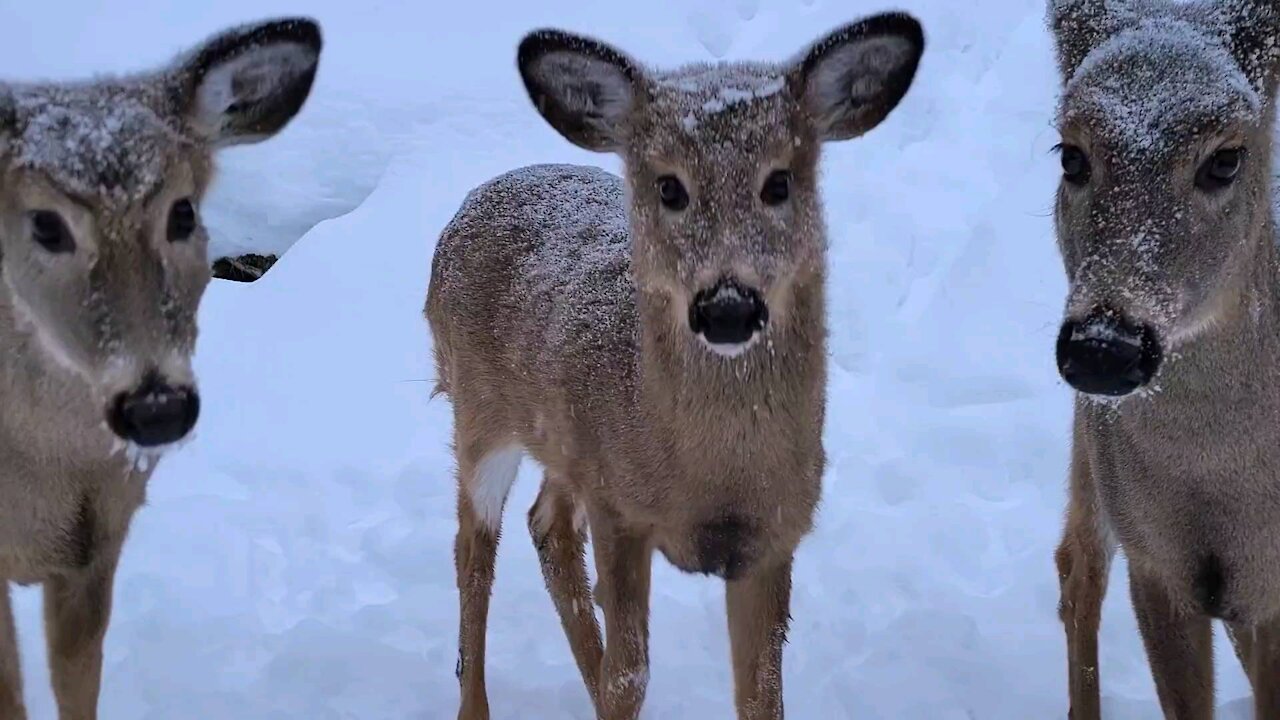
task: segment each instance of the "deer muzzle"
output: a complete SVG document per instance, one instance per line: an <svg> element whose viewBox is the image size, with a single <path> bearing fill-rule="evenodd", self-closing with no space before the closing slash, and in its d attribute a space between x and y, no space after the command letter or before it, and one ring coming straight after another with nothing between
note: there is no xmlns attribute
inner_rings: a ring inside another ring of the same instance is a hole
<svg viewBox="0 0 1280 720"><path fill-rule="evenodd" d="M766 302L758 290L746 286L731 278L724 278L711 287L698 292L689 308L689 327L694 334L699 336L715 351L721 354L732 356L744 351L757 334L765 329L768 321L768 310Z"/></svg>
<svg viewBox="0 0 1280 720"><path fill-rule="evenodd" d="M170 385L154 372L147 375L139 386L132 390L115 396L107 411L108 426L119 437L143 447L157 447L177 442L186 436L194 427L199 414L200 403L198 393L194 387Z"/></svg>

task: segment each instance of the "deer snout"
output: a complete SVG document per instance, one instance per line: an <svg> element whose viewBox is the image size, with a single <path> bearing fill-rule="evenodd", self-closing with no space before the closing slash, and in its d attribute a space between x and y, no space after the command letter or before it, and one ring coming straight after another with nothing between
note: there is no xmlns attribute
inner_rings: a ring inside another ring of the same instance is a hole
<svg viewBox="0 0 1280 720"><path fill-rule="evenodd" d="M170 385L157 374L147 374L141 384L132 390L118 394L112 401L107 412L108 425L115 434L142 447L153 447L173 443L185 437L194 426L198 417L200 402L195 387Z"/></svg>
<svg viewBox="0 0 1280 720"><path fill-rule="evenodd" d="M726 278L696 294L689 308L689 324L691 331L700 337L718 354L733 357L745 351L756 335L764 329L768 321L767 304L759 291L730 278Z"/></svg>
<svg viewBox="0 0 1280 720"><path fill-rule="evenodd" d="M1057 343L1057 361L1060 374L1069 385L1083 393L1108 396L1124 396L1149 383L1159 368L1162 358L1162 351L1155 331L1150 325L1135 323L1120 312L1109 308L1097 307L1081 320L1069 319L1062 326Z"/></svg>

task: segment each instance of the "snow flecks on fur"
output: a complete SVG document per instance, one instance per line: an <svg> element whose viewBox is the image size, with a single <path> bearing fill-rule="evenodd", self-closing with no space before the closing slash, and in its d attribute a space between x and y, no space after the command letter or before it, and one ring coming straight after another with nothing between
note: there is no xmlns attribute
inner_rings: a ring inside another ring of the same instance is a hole
<svg viewBox="0 0 1280 720"><path fill-rule="evenodd" d="M512 353L522 358L539 377L556 377L567 371L561 359L570 354L583 364L572 372L616 373L618 351L638 349L638 323L631 267L631 247L622 180L600 168L554 164L529 166L508 172L480 186L470 194L441 240L443 248L459 242L458 248L438 254L433 293L460 308L515 302L500 319ZM478 264L501 264L511 286L501 297L475 283ZM486 228L499 216L503 227L523 229L496 233ZM484 234L483 250L476 248L471 233ZM539 319L535 327L521 321L516 315ZM567 350L567 345L590 349ZM484 256L467 257L473 251Z"/></svg>
<svg viewBox="0 0 1280 720"><path fill-rule="evenodd" d="M1278 9L1260 0L1173 2L1166 0L1058 0L1050 3L1049 18L1055 32L1064 84L1057 117L1067 144L1080 144L1094 170L1086 193L1064 187L1059 216L1074 227L1065 233L1074 280L1071 305L1078 311L1088 311L1082 305L1106 299L1155 324L1179 343L1206 327L1202 321L1213 316L1188 278L1207 283L1229 260L1222 232L1247 235L1247 228L1216 210L1235 195L1211 196L1212 207L1200 201L1205 197L1180 175L1187 166L1194 168L1222 145L1245 138L1266 119L1266 80L1275 66ZM1214 235L1206 228L1227 228Z"/></svg>
<svg viewBox="0 0 1280 720"><path fill-rule="evenodd" d="M148 101L140 86L122 84L21 86L11 88L14 126L10 143L15 165L42 173L67 193L113 203L133 203L151 194L165 179L171 159L187 142L174 127L164 121Z"/></svg>
<svg viewBox="0 0 1280 720"><path fill-rule="evenodd" d="M631 672L621 674L609 680L608 691L612 694L620 694L630 692L643 693L647 688L649 680L649 668L645 666Z"/></svg>
<svg viewBox="0 0 1280 720"><path fill-rule="evenodd" d="M1141 21L1111 37L1086 56L1067 83L1062 109L1064 122L1085 116L1122 147L1141 152L1157 151L1188 134L1258 117L1263 105L1260 94L1221 42L1212 34L1184 20L1159 16Z"/></svg>
<svg viewBox="0 0 1280 720"><path fill-rule="evenodd" d="M1178 32L1211 37L1234 54L1234 61L1249 78L1256 93L1264 92L1266 70L1274 61L1280 49L1274 39L1280 27L1280 8L1269 0L1197 0L1190 2L1179 0L1049 0L1048 18L1057 35L1059 59L1068 75L1093 51L1114 35L1153 23L1178 26Z"/></svg>
<svg viewBox="0 0 1280 720"><path fill-rule="evenodd" d="M762 716L764 712L775 710L771 699L782 697L782 686L781 665L769 661L769 656L781 656L783 647L787 642L788 627L786 623L772 627L768 647L757 666L757 671L754 676L754 697L750 703L756 707L750 707ZM781 708L780 703L776 708L777 715L781 718ZM762 701L770 704L761 706Z"/></svg>
<svg viewBox="0 0 1280 720"><path fill-rule="evenodd" d="M747 103L772 97L787 88L783 67L754 63L736 63L731 64L695 64L660 76L655 83L660 92L677 106L676 113L686 131L692 133L708 118Z"/></svg>
<svg viewBox="0 0 1280 720"><path fill-rule="evenodd" d="M752 100L772 95L782 90L785 84L781 77L776 77L768 80L759 87L741 88L731 86L722 88L717 96L705 102L702 107L704 111L711 113L717 113L736 103Z"/></svg>
<svg viewBox="0 0 1280 720"><path fill-rule="evenodd" d="M630 242L623 200L624 191L620 179L601 170L587 168L560 175L556 190L572 203L555 218L555 231L547 233L540 252L524 257L520 279L539 297L554 298L548 307L549 341L559 345L571 329L611 331L619 319L615 316L613 300L630 262Z"/></svg>

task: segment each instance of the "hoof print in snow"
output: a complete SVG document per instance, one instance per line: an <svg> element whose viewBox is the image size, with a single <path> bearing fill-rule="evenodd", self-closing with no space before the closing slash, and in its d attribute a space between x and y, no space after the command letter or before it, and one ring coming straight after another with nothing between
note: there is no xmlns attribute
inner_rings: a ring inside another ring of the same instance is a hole
<svg viewBox="0 0 1280 720"><path fill-rule="evenodd" d="M274 264L279 258L275 255L246 254L238 257L226 257L216 260L212 267L214 277L226 280L241 282L252 282L262 277Z"/></svg>

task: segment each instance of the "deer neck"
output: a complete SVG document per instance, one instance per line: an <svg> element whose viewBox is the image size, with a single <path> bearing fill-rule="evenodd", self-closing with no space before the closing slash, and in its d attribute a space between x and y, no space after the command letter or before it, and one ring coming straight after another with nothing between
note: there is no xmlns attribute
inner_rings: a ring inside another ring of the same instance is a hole
<svg viewBox="0 0 1280 720"><path fill-rule="evenodd" d="M732 447L744 458L754 454L749 450L764 443L791 441L803 447L820 437L825 399L826 339L824 278L820 275L795 287L794 303L783 324L769 327L744 354L735 358L718 357L672 318L679 317L665 295L640 293L640 390L643 411L659 432L670 433L676 447L703 458L715 448Z"/></svg>

